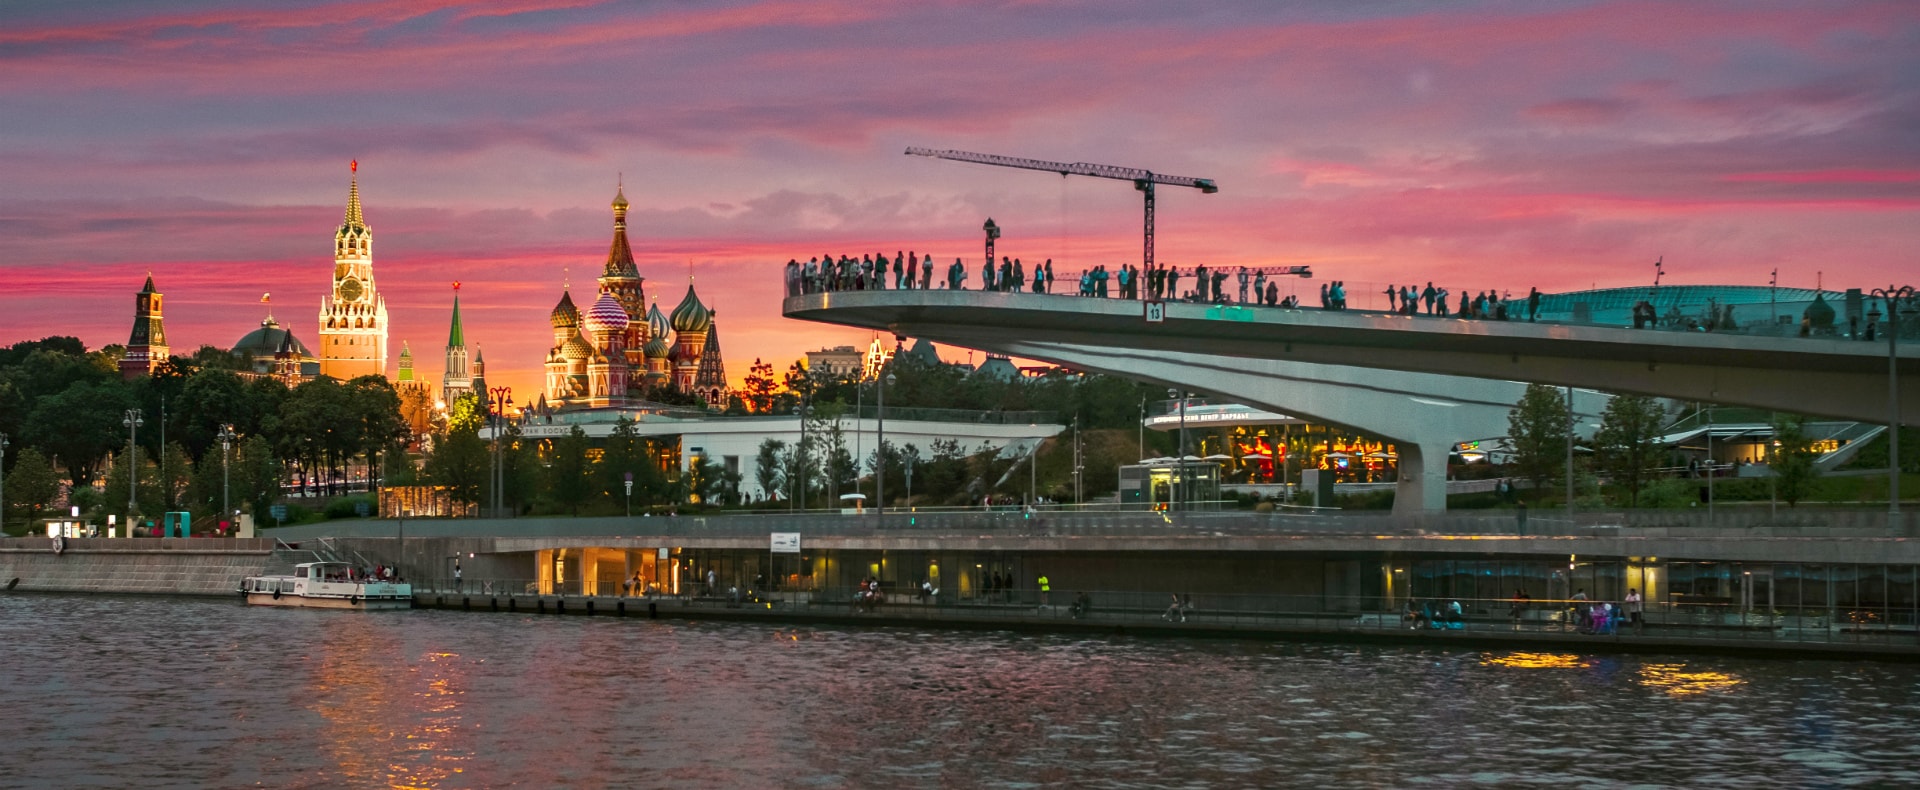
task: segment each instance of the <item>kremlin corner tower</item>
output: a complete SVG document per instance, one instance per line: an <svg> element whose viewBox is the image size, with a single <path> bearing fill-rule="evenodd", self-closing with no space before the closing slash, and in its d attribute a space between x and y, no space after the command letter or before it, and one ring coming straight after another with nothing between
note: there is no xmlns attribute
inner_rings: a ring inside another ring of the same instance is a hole
<svg viewBox="0 0 1920 790"><path fill-rule="evenodd" d="M334 262L331 294L323 299L319 316L320 374L344 381L367 375L384 375L387 361L388 317L384 297L377 292L372 268L370 228L364 222L357 184L357 160L353 166L344 221L335 233Z"/></svg>

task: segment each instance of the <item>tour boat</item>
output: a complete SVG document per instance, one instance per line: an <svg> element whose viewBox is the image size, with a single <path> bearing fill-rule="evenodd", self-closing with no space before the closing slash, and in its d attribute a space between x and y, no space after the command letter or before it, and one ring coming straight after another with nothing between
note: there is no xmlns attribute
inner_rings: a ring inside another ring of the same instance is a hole
<svg viewBox="0 0 1920 790"><path fill-rule="evenodd" d="M367 610L412 608L411 585L376 580L357 574L352 564L336 562L312 562L295 565L292 575L268 575L245 578L240 589L248 604L257 605Z"/></svg>

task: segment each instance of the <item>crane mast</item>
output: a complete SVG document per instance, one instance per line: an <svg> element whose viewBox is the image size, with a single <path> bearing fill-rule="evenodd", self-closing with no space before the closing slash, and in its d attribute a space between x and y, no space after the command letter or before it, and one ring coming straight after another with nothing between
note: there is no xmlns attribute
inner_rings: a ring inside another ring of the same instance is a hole
<svg viewBox="0 0 1920 790"><path fill-rule="evenodd" d="M1076 175L1130 181L1144 196L1144 219L1143 266L1150 269L1154 261L1155 207L1155 185L1160 184L1200 189L1204 195L1218 192L1218 186L1212 179L1165 175L1142 169L1082 162L1068 163L959 151L908 147L904 153L911 155L990 165L1059 173L1063 176Z"/></svg>

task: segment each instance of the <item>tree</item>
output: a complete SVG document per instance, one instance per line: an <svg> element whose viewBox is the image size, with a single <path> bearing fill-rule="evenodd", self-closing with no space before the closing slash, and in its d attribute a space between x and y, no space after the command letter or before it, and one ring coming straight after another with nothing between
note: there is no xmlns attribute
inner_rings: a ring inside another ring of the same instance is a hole
<svg viewBox="0 0 1920 790"><path fill-rule="evenodd" d="M762 414L772 413L777 386L772 365L756 357L748 374L743 380L742 395L752 411Z"/></svg>
<svg viewBox="0 0 1920 790"><path fill-rule="evenodd" d="M489 471L489 459L486 444L473 431L450 431L438 438L424 464L423 475L430 484L446 488L450 498L475 505L481 501L486 488Z"/></svg>
<svg viewBox="0 0 1920 790"><path fill-rule="evenodd" d="M280 498L286 473L284 464L274 455L272 445L265 437L256 435L248 438L236 447L231 463L231 497L235 507L252 513L257 522L264 524L271 505Z"/></svg>
<svg viewBox="0 0 1920 790"><path fill-rule="evenodd" d="M617 505L627 501L626 484L629 474L639 488L644 467L652 463L645 440L639 435L636 423L622 415L616 422L603 447L602 455L597 467L599 481L596 486L601 495L608 497ZM643 507L648 503L643 490Z"/></svg>
<svg viewBox="0 0 1920 790"><path fill-rule="evenodd" d="M1666 448L1658 440L1667 421L1664 411L1653 398L1641 395L1616 395L1609 400L1594 438L1600 469L1617 485L1625 489L1630 507L1637 507L1640 492L1652 478L1654 469Z"/></svg>
<svg viewBox="0 0 1920 790"><path fill-rule="evenodd" d="M158 479L158 466L149 461L145 447L136 447L133 453L121 452L116 454L105 476L104 487L104 506L111 513L127 513L127 498L131 489L135 502L131 517L138 516L158 521L159 515L167 511L163 498L163 488ZM129 481L130 470L137 470L137 478Z"/></svg>
<svg viewBox="0 0 1920 790"><path fill-rule="evenodd" d="M185 449L178 442L169 442L162 457L164 464L156 473L155 484L159 488L162 505L165 510L174 510L186 499L193 481L193 464Z"/></svg>
<svg viewBox="0 0 1920 790"><path fill-rule="evenodd" d="M468 392L461 395L447 406L447 431L452 432L477 432L482 425L486 415L476 393Z"/></svg>
<svg viewBox="0 0 1920 790"><path fill-rule="evenodd" d="M1774 478L1775 493L1793 507L1810 492L1813 480L1817 475L1815 464L1817 453L1811 448L1812 442L1805 429L1806 417L1798 415L1777 415L1774 424L1774 444L1768 452L1768 462Z"/></svg>
<svg viewBox="0 0 1920 790"><path fill-rule="evenodd" d="M52 504L59 495L59 480L48 460L36 448L28 447L18 451L13 468L6 476L4 483L7 504L27 511L26 518L30 529L33 518L41 511ZM0 511L0 533L4 533L5 513Z"/></svg>
<svg viewBox="0 0 1920 790"><path fill-rule="evenodd" d="M534 499L541 467L535 443L525 439L517 423L510 423L504 433L504 439L507 443L500 453L503 479L503 500L515 513L520 512Z"/></svg>
<svg viewBox="0 0 1920 790"><path fill-rule="evenodd" d="M786 490L785 458L787 445L783 441L769 438L763 441L759 446L755 461L755 478L762 491L771 499L787 499Z"/></svg>
<svg viewBox="0 0 1920 790"><path fill-rule="evenodd" d="M1530 480L1536 490L1542 489L1547 481L1563 473L1571 424L1567 403L1560 388L1530 383L1518 404L1509 414L1509 445L1513 456L1512 465L1520 475Z"/></svg>
<svg viewBox="0 0 1920 790"><path fill-rule="evenodd" d="M568 434L555 440L552 447L548 489L556 504L570 514L577 515L593 491L592 463L588 455L589 447L588 439L580 426L574 425Z"/></svg>
<svg viewBox="0 0 1920 790"><path fill-rule="evenodd" d="M102 384L80 381L53 395L39 399L27 422L27 441L50 454L66 469L77 487L91 484L100 461L111 450L124 445L127 435L123 422L125 412L134 407L134 400L125 387L117 382Z"/></svg>
<svg viewBox="0 0 1920 790"><path fill-rule="evenodd" d="M686 502L706 505L721 504L715 500L722 495L724 482L724 473L719 465L704 457L699 457L690 465L684 478Z"/></svg>
<svg viewBox="0 0 1920 790"><path fill-rule="evenodd" d="M346 386L348 412L355 428L353 450L363 458L366 465L370 490L378 487L382 456L403 446L409 435L409 427L402 416L400 398L392 386L383 376L369 375L353 379Z"/></svg>

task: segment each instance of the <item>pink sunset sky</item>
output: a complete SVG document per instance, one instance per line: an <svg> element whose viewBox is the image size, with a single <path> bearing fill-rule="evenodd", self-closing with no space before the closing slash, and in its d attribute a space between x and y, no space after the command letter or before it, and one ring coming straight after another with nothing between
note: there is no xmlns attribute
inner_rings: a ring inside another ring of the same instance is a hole
<svg viewBox="0 0 1920 790"><path fill-rule="evenodd" d="M977 262L984 219L1003 226L1002 252L1066 269L1138 261L1140 199L1127 184L902 156L907 145L1123 165L1218 180L1221 192L1161 191L1157 257L1173 264L1311 264L1321 280L1346 279L1358 305L1389 282L1549 291L1646 284L1663 256L1669 282L1766 285L1869 287L1920 281L1920 6L1909 2L998 3L736 2L309 0L299 2L7 3L0 24L0 343L71 333L93 347L127 340L135 291L149 270L167 297L167 335L176 352L232 343L259 323L268 291L274 315L312 345L352 159L358 159L377 279L391 312L393 357L409 341L421 376L438 380L453 281L460 280L467 341L484 347L491 380L534 394L563 280L589 291L607 250L616 179L633 203L630 236L650 294L671 310L692 271L702 298L717 310L729 372L736 382L756 356L784 366L807 350L871 336L779 317L781 265L792 256L908 250Z"/></svg>

